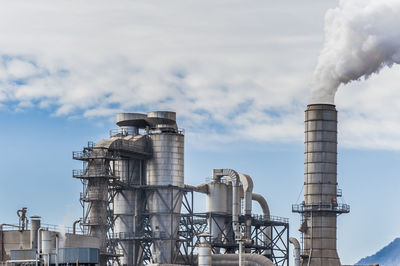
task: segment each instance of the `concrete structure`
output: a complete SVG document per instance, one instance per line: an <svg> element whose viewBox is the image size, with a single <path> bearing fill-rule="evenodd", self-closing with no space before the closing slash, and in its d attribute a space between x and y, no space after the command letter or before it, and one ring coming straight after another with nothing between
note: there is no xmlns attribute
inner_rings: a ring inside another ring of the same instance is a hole
<svg viewBox="0 0 400 266"><path fill-rule="evenodd" d="M303 236L304 245L303 254L303 266L340 266L340 262L336 247L336 220L338 214L349 212L349 205L338 204L337 198L339 194L337 186L337 112L334 105L324 104L308 105L305 115L305 167L304 200L303 204L293 206L293 211L302 213L303 217L303 222L301 229Z"/></svg>

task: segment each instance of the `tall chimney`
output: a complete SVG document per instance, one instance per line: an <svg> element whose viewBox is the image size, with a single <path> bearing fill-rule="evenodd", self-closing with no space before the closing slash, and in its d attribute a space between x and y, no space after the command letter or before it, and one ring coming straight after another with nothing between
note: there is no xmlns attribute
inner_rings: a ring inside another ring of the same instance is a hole
<svg viewBox="0 0 400 266"><path fill-rule="evenodd" d="M337 197L342 195L338 193L337 184L337 112L334 105L324 104L312 104L307 106L305 114L305 168L304 199L302 204L293 206L293 211L301 213L303 221L300 231L303 233L303 266L341 266L340 261L337 251L336 239L337 233L337 215L341 213L349 213L349 205L337 204Z"/></svg>

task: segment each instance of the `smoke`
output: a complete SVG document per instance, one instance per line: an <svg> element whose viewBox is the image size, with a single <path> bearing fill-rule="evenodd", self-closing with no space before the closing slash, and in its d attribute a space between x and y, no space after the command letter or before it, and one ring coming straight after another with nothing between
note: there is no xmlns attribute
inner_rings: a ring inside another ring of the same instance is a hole
<svg viewBox="0 0 400 266"><path fill-rule="evenodd" d="M400 0L341 0L338 8L328 10L325 17L325 37L324 46L320 54L314 75L310 99L310 103L333 103L336 91L341 84L346 84L352 81L362 79L367 79L372 73L377 73L386 66L390 67L394 64L400 63Z"/></svg>
<svg viewBox="0 0 400 266"><path fill-rule="evenodd" d="M58 226L59 230L59 248L65 248L66 240L66 229L64 225L60 225Z"/></svg>

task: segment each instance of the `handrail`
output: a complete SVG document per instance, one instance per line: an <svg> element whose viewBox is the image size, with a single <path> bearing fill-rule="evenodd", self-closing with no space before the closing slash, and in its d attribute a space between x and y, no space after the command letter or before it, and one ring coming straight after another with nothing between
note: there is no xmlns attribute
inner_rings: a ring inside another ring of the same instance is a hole
<svg viewBox="0 0 400 266"><path fill-rule="evenodd" d="M350 212L350 207L348 204L344 204L324 203L317 203L315 204L296 204L292 205L292 211L294 212L298 212L319 211L331 211L335 212L346 213Z"/></svg>

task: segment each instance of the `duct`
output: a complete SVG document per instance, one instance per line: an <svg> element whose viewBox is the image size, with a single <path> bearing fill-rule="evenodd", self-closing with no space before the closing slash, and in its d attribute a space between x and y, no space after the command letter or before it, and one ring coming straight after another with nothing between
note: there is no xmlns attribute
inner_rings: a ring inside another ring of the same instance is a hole
<svg viewBox="0 0 400 266"><path fill-rule="evenodd" d="M185 183L184 187L187 189L193 190L193 191L205 194L208 194L209 193L208 184L202 184L197 186L187 185Z"/></svg>
<svg viewBox="0 0 400 266"><path fill-rule="evenodd" d="M238 221L240 208L239 197L239 180L240 182L239 174L235 171L231 169L213 169L212 173L212 177L213 181L218 182L219 182L222 177L226 176L230 177L230 179L232 183L232 223L235 240L240 240L239 220Z"/></svg>
<svg viewBox="0 0 400 266"><path fill-rule="evenodd" d="M249 175L243 174L239 174L239 178L241 183L242 183L244 195L243 194L244 202L244 214L247 215L251 215L252 209L252 199L253 183L252 179Z"/></svg>
<svg viewBox="0 0 400 266"><path fill-rule="evenodd" d="M240 181L242 184L243 195L242 196L244 199L244 214L246 218L246 224L245 237L247 241L251 241L251 224L252 204L252 199L253 183L252 179L249 175L243 174L239 174ZM247 253L250 250L246 250Z"/></svg>
<svg viewBox="0 0 400 266"><path fill-rule="evenodd" d="M212 257L212 265L215 266L239 266L239 255L237 254L213 254ZM241 264L244 266L274 266L273 262L266 257L258 254L242 254L243 263Z"/></svg>
<svg viewBox="0 0 400 266"><path fill-rule="evenodd" d="M300 266L300 244L298 240L296 238L292 237L290 239L289 237L289 242L293 244L294 247L293 254L295 262L295 266Z"/></svg>
<svg viewBox="0 0 400 266"><path fill-rule="evenodd" d="M263 212L265 219L270 220L270 212L268 204L264 197L260 194L254 193L252 193L252 200L257 201L259 204ZM263 241L267 247L269 247L271 243L271 237L272 233L271 231L272 229L269 225L267 228L266 226L264 230ZM270 254L271 252L271 250L269 249L265 251L264 255Z"/></svg>

